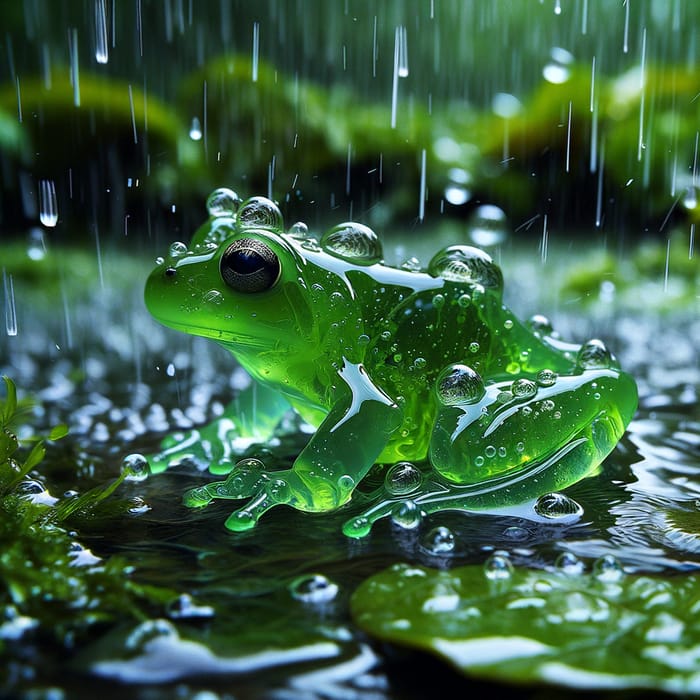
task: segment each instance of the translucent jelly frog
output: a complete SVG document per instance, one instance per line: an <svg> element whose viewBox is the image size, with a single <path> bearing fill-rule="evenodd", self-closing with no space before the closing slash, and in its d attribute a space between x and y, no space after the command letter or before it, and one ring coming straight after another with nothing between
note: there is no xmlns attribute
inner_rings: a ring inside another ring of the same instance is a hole
<svg viewBox="0 0 700 700"><path fill-rule="evenodd" d="M188 506L203 506L215 499L247 499L225 522L230 531L248 530L272 507L283 504L307 512L333 511L354 499L365 509L347 521L342 529L350 537L364 537L377 519L391 515L395 522L409 528L427 514L445 510L496 510L527 503L593 475L621 437L637 407L637 386L599 339L579 345L562 342L543 316L522 324L503 304L502 271L483 250L456 244L437 252L425 270L414 260L399 268L384 264L381 242L372 230L360 223L341 223L316 240L301 222L286 230L279 208L269 199L254 197L242 202L233 191L221 188L208 197L209 219L196 232L189 246L175 242L148 279L145 292L146 305L157 321L178 330L212 339L230 351L255 382L213 424L165 440L160 453L148 459L153 473L186 458L206 463L210 471L227 477L189 491L184 500ZM267 439L290 406L315 430L289 469L269 470L258 460L240 460L240 446ZM372 468L385 470L384 485L371 491L356 488Z"/></svg>

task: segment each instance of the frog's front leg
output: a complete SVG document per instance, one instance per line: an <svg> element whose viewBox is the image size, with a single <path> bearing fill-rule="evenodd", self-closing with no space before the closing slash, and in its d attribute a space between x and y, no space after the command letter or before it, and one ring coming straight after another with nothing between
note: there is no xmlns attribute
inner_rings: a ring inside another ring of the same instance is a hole
<svg viewBox="0 0 700 700"><path fill-rule="evenodd" d="M280 393L253 381L230 402L221 416L205 426L168 436L163 440L159 453L147 457L151 473L157 473L182 462L193 462L201 469L209 468L213 474L227 474L233 469L236 459L250 444L264 442L272 436L275 428L290 406Z"/></svg>
<svg viewBox="0 0 700 700"><path fill-rule="evenodd" d="M217 498L230 499L251 498L248 504L234 512L225 523L232 531L242 531L253 527L265 512L275 505L285 504L304 511L321 512L335 509L348 501L355 487L367 473L401 422L402 412L395 402L371 381L362 365L345 361L338 374L343 383L338 388L338 399L307 445L295 461L291 469L277 471L253 470L244 467L234 469L226 480L195 489L185 494L185 503L190 506L202 506Z"/></svg>

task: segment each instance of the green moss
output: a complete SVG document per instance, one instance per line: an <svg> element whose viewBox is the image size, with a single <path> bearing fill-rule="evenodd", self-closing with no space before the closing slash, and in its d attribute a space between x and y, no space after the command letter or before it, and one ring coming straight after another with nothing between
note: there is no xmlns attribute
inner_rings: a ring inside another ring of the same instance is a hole
<svg viewBox="0 0 700 700"><path fill-rule="evenodd" d="M42 483L38 468L45 454L44 440L34 439L30 450L20 444L12 426L21 420L15 385L5 376L6 397L0 405L0 608L4 613L0 627L0 655L13 652L6 640L14 637L18 621L63 645L70 646L95 623L123 619L146 619L149 606L160 604L173 597L173 592L140 585L130 579L131 567L117 556L103 560L93 556L76 541L74 531L100 515L106 500L124 479L124 474L110 484L90 490L82 495L57 501L41 491ZM67 433L65 426L56 426L46 438L57 441Z"/></svg>

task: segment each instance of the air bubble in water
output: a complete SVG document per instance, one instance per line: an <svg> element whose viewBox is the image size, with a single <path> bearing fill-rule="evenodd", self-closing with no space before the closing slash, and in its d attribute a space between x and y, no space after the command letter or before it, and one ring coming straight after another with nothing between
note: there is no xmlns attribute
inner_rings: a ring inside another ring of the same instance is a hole
<svg viewBox="0 0 700 700"><path fill-rule="evenodd" d="M578 576L584 573L584 564L577 556L569 552L564 552L557 557L555 564L557 571L568 576Z"/></svg>
<svg viewBox="0 0 700 700"><path fill-rule="evenodd" d="M125 476L125 481L143 481L149 476L150 468L147 460L142 454L134 453L125 457L122 462L121 471Z"/></svg>
<svg viewBox="0 0 700 700"><path fill-rule="evenodd" d="M57 197L56 195L55 184L53 180L40 180L39 185L39 217L42 224L48 227L55 227L58 221Z"/></svg>
<svg viewBox="0 0 700 700"><path fill-rule="evenodd" d="M486 578L492 581L507 581L513 576L513 566L508 556L502 553L493 553L486 561L484 565L484 571Z"/></svg>
<svg viewBox="0 0 700 700"><path fill-rule="evenodd" d="M289 587L290 592L293 598L302 602L312 604L321 604L330 602L336 597L339 589L338 585L321 574L310 574L301 576L292 581Z"/></svg>
<svg viewBox="0 0 700 700"><path fill-rule="evenodd" d="M444 526L438 526L427 533L422 542L423 547L432 554L448 554L454 551L455 545L455 537L451 530Z"/></svg>
<svg viewBox="0 0 700 700"><path fill-rule="evenodd" d="M622 565L613 555L607 554L595 561L593 567L593 574L595 578L604 583L617 583L624 577L624 571Z"/></svg>
<svg viewBox="0 0 700 700"><path fill-rule="evenodd" d="M583 514L583 508L575 501L569 497L563 494L554 492L539 497L534 507L535 512L543 518L552 519L557 519L579 517Z"/></svg>
<svg viewBox="0 0 700 700"><path fill-rule="evenodd" d="M396 504L392 510L391 515L391 522L396 525L404 529L414 529L422 522L422 512L415 502L411 500L405 500Z"/></svg>

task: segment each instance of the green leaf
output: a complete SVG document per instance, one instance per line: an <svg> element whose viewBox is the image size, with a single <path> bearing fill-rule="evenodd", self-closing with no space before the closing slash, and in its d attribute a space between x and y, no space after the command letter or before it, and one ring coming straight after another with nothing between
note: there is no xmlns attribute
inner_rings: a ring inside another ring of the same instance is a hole
<svg viewBox="0 0 700 700"><path fill-rule="evenodd" d="M65 424L60 424L53 427L48 436L49 441L56 441L64 437L68 434L69 430L68 426Z"/></svg>
<svg viewBox="0 0 700 700"><path fill-rule="evenodd" d="M6 376L2 376L6 386L6 391L7 395L4 404L0 413L0 426L4 426L7 425L15 413L17 406L17 402L16 387L13 380Z"/></svg>
<svg viewBox="0 0 700 700"><path fill-rule="evenodd" d="M544 682L579 689L652 689L678 693L700 693L700 577L691 574L667 579L625 574L605 559L595 574L536 571L500 566L471 566L439 571L399 564L366 580L354 593L351 603L353 616L359 626L378 639L432 652L463 673L495 680L520 683Z"/></svg>

